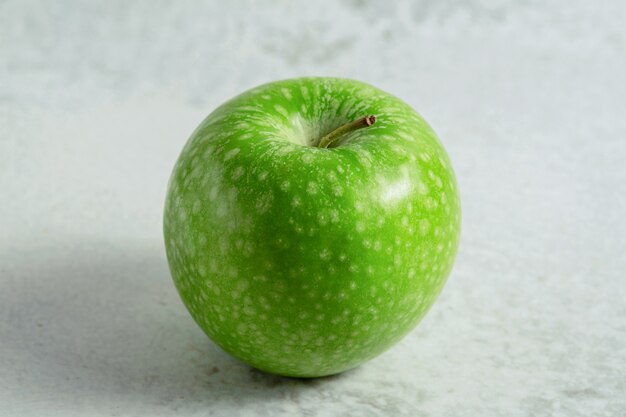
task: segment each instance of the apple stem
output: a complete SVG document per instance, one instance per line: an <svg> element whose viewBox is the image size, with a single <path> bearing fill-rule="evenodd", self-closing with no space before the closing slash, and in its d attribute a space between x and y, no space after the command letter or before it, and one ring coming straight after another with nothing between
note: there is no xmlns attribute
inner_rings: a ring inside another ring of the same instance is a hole
<svg viewBox="0 0 626 417"><path fill-rule="evenodd" d="M331 147L344 135L362 128L372 126L376 121L376 116L372 115L369 115L349 123L343 125L324 136L319 142L318 147L323 148L327 148Z"/></svg>

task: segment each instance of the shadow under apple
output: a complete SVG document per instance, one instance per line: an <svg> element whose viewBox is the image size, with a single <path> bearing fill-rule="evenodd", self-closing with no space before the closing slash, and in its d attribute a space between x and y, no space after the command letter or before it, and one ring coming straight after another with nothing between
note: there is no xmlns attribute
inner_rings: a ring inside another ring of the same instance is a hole
<svg viewBox="0 0 626 417"><path fill-rule="evenodd" d="M0 295L0 310L5 321L0 328L0 335L9 371L10 396L22 403L64 403L67 411L83 412L95 407L100 410L138 410L147 405L173 410L182 407L196 409L250 409L261 411L275 401L285 401L297 408L298 396L323 384L332 384L345 375L318 379L293 379L267 374L252 368L226 354L206 337L186 312L172 284L162 248L127 242L123 246L100 241L77 242L67 241L51 247L16 249L6 270L9 277Z"/></svg>

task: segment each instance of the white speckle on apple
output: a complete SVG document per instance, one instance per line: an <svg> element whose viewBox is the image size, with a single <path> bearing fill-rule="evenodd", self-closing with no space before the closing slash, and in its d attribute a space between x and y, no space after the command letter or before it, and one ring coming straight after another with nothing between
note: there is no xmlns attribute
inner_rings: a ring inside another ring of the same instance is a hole
<svg viewBox="0 0 626 417"><path fill-rule="evenodd" d="M278 104L275 104L274 107L275 110L286 118L289 119L290 115L288 111L282 106Z"/></svg>
<svg viewBox="0 0 626 417"><path fill-rule="evenodd" d="M200 200L196 200L193 204L192 209L192 213L197 214L200 212L202 205L201 201Z"/></svg>
<svg viewBox="0 0 626 417"><path fill-rule="evenodd" d="M359 154L359 159L363 165L367 168L371 168L372 164L371 159L371 155L368 151L362 150Z"/></svg>
<svg viewBox="0 0 626 417"><path fill-rule="evenodd" d="M309 91L307 87L303 85L300 87L300 91L305 102L307 102L310 100Z"/></svg>
<svg viewBox="0 0 626 417"><path fill-rule="evenodd" d="M314 158L312 153L306 153L302 155L301 160L306 164L308 164L312 162Z"/></svg>
<svg viewBox="0 0 626 417"><path fill-rule="evenodd" d="M414 136L403 131L399 131L398 136L404 140L408 142L414 142L415 140Z"/></svg>
<svg viewBox="0 0 626 417"><path fill-rule="evenodd" d="M243 168L245 167L240 166L236 167L232 174L231 179L234 181L238 180L244 173L245 169Z"/></svg>
<svg viewBox="0 0 626 417"><path fill-rule="evenodd" d="M271 192L267 192L259 197L255 203L255 207L258 213L266 213L271 208L273 201L273 195Z"/></svg>
<svg viewBox="0 0 626 417"><path fill-rule="evenodd" d="M285 98L290 101L292 100L292 94L290 90L291 89L286 88L282 88L281 91Z"/></svg>
<svg viewBox="0 0 626 417"><path fill-rule="evenodd" d="M418 192L423 195L424 195L428 194L429 190L425 183L422 181L421 180L418 184Z"/></svg>
<svg viewBox="0 0 626 417"><path fill-rule="evenodd" d="M217 208L216 213L217 217L221 218L225 217L228 213L228 208L225 202L222 201L217 204Z"/></svg>
<svg viewBox="0 0 626 417"><path fill-rule="evenodd" d="M443 206L448 207L446 194L445 192L441 192L440 195L440 201Z"/></svg>
<svg viewBox="0 0 626 417"><path fill-rule="evenodd" d="M212 186L209 193L209 197L210 201L215 201L216 197L217 198L219 191L219 189L217 185L213 185L215 186Z"/></svg>
<svg viewBox="0 0 626 417"><path fill-rule="evenodd" d="M344 192L343 188L339 185L335 185L332 189L334 195L338 197L341 197L344 193Z"/></svg>
<svg viewBox="0 0 626 417"><path fill-rule="evenodd" d="M226 153L224 156L224 161L228 161L229 160L235 156L240 152L240 149L238 148L234 148Z"/></svg>

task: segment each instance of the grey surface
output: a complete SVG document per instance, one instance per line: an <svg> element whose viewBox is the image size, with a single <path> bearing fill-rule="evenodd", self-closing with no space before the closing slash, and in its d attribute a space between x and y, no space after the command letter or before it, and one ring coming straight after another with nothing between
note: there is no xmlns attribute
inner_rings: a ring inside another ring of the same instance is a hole
<svg viewBox="0 0 626 417"><path fill-rule="evenodd" d="M253 3L1 1L0 7L0 415L5 416L192 416L349 416L626 416L626 220L626 67L625 2L469 1L376 3L363 1L290 3L277 1L254 7ZM420 326L398 346L362 367L334 378L306 381L284 379L257 372L222 353L194 324L179 300L168 273L161 236L161 216L165 187L173 163L189 134L209 111L226 99L258 83L300 75L336 75L362 79L394 93L416 107L438 131L456 167L464 211L463 237L457 263L443 295Z"/></svg>

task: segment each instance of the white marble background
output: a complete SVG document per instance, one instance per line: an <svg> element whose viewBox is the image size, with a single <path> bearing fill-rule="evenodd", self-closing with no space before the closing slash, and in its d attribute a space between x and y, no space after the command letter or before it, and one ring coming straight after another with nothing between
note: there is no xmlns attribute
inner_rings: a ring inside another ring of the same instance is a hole
<svg viewBox="0 0 626 417"><path fill-rule="evenodd" d="M626 416L626 29L625 1L434 1L378 2L359 0L337 2L41 1L0 1L0 416L9 416L493 416ZM457 264L443 295L420 326L398 346L362 367L337 377L307 381L285 379L256 372L219 351L192 321L179 300L167 270L161 235L161 215L166 182L175 158L195 125L220 102L258 83L301 75L335 75L362 79L398 95L418 109L438 131L457 169L464 211L463 237Z"/></svg>

